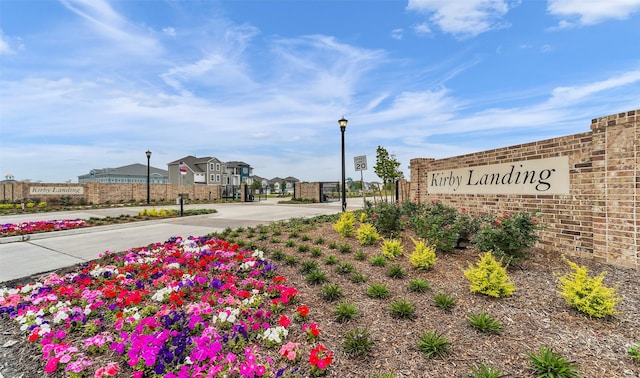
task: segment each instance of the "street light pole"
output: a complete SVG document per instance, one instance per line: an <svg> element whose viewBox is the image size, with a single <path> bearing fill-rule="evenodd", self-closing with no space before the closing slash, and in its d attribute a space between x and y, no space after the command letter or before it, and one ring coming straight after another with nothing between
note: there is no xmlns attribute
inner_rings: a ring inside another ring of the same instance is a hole
<svg viewBox="0 0 640 378"><path fill-rule="evenodd" d="M344 136L346 128L348 121L343 116L338 122L340 127L341 133L341 137L342 167L342 180L341 184L342 198L342 212L345 212L347 204L346 202L345 171L345 141Z"/></svg>
<svg viewBox="0 0 640 378"><path fill-rule="evenodd" d="M150 204L150 163L151 151L147 150L146 152L147 162L148 160L147 169L147 204Z"/></svg>

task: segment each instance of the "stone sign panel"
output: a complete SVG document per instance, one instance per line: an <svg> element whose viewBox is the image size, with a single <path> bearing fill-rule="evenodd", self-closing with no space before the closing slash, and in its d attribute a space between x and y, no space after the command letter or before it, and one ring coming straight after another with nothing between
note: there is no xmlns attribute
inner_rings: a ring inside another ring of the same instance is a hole
<svg viewBox="0 0 640 378"><path fill-rule="evenodd" d="M570 194L569 169L568 155L550 158L488 165L429 172L427 177L428 193L437 194L488 194L563 195Z"/></svg>
<svg viewBox="0 0 640 378"><path fill-rule="evenodd" d="M66 195L83 195L85 189L81 186L73 187L53 187L35 186L31 186L29 193L31 195L59 195L57 196Z"/></svg>

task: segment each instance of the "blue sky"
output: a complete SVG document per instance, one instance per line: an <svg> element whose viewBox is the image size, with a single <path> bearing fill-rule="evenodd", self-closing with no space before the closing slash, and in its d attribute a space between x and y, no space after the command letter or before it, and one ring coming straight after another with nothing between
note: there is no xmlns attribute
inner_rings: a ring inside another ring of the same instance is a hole
<svg viewBox="0 0 640 378"><path fill-rule="evenodd" d="M407 178L410 159L418 157L441 158L588 131L592 118L640 108L640 0L373 0L369 1L171 0L0 0L0 175L13 174L17 180L29 179L47 182L72 182L92 169L146 162L145 150L152 150L151 166L166 169L167 163L188 155L217 157L225 161L242 160L254 166L254 173L266 178L292 176L308 181L341 179L339 120L343 116L349 120L345 136L347 176L360 179L353 166L353 156L367 155L369 169L363 173L365 180L378 180L373 170L378 144L396 155Z"/></svg>

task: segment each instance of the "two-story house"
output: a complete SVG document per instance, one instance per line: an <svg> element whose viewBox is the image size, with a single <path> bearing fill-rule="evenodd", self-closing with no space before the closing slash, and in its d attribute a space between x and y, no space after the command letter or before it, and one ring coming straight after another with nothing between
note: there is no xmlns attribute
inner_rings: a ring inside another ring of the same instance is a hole
<svg viewBox="0 0 640 378"><path fill-rule="evenodd" d="M213 185L217 184L220 185L224 184L226 171L224 163L215 157L201 157L187 156L168 164L169 182L175 185L191 185L198 184Z"/></svg>

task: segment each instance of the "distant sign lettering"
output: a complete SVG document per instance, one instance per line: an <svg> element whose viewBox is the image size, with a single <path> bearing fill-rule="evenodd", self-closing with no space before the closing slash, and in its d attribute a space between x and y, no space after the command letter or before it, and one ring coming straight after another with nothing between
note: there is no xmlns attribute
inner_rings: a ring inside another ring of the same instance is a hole
<svg viewBox="0 0 640 378"><path fill-rule="evenodd" d="M569 165L567 155L553 158L533 160L438 171L428 172L428 193L437 194L569 194Z"/></svg>
<svg viewBox="0 0 640 378"><path fill-rule="evenodd" d="M30 195L83 195L84 192L84 188L80 186L78 187L47 187L32 186L30 189Z"/></svg>

